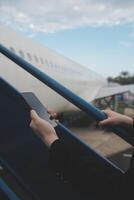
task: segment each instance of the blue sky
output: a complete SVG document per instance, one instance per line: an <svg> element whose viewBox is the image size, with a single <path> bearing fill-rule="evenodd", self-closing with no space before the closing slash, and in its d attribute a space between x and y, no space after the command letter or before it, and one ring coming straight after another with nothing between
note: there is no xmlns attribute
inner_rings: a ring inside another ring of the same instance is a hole
<svg viewBox="0 0 134 200"><path fill-rule="evenodd" d="M131 25L122 25L114 27L104 27L80 28L53 33L38 33L34 39L35 39L44 45L51 48L83 65L88 67L93 70L106 76L114 76L118 75L122 71L129 71L130 73L134 73L134 37L130 34L132 33L132 29Z"/></svg>
<svg viewBox="0 0 134 200"><path fill-rule="evenodd" d="M134 1L132 0L81 0L31 0L12 0L14 1L6 0L0 0L0 23L3 23L13 28L22 32L33 39L54 50L95 71L105 76L116 76L122 71L128 71L134 74L134 60L133 56L134 50Z"/></svg>

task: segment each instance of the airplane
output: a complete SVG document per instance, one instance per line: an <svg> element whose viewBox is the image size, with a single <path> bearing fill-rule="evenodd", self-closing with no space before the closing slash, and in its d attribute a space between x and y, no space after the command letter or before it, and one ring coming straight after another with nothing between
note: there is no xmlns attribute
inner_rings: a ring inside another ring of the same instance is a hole
<svg viewBox="0 0 134 200"><path fill-rule="evenodd" d="M99 74L75 62L70 59L65 57L50 49L45 47L20 33L15 31L8 27L1 25L0 28L0 43L4 45L12 51L47 74L65 86L70 89L75 93L83 98L89 102L91 102L96 99L128 91L128 88L119 86L119 88L115 87L107 88L107 82L105 78ZM75 110L76 108L70 104L65 100L47 87L20 68L15 64L7 59L2 55L0 55L0 75L8 81L19 90L22 92L34 92L45 106L46 104L48 108L51 108L57 112L65 111L70 110Z"/></svg>

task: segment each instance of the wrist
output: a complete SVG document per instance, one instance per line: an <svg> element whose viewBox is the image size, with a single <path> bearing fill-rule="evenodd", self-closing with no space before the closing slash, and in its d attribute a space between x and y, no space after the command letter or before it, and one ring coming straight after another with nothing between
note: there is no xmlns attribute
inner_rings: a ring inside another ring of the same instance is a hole
<svg viewBox="0 0 134 200"><path fill-rule="evenodd" d="M48 148L50 148L54 141L57 141L55 140L59 139L57 135L55 134L50 134L46 136L45 136L41 139L43 139L43 141Z"/></svg>

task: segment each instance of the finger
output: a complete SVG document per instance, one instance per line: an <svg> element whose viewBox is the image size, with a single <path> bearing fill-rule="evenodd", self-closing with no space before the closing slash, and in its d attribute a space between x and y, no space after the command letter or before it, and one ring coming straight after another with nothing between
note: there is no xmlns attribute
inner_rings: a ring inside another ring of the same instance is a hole
<svg viewBox="0 0 134 200"><path fill-rule="evenodd" d="M107 119L106 119L102 121L99 122L99 125L105 125L112 124L112 120L109 118Z"/></svg>
<svg viewBox="0 0 134 200"><path fill-rule="evenodd" d="M58 115L54 110L48 109L47 111L50 115L50 117L56 119Z"/></svg>
<svg viewBox="0 0 134 200"><path fill-rule="evenodd" d="M103 110L101 111L108 115L109 114L111 113L111 110L109 109L105 110Z"/></svg>
<svg viewBox="0 0 134 200"><path fill-rule="evenodd" d="M55 111L50 109L48 109L47 112L52 115L53 113L54 115Z"/></svg>
<svg viewBox="0 0 134 200"><path fill-rule="evenodd" d="M57 118L57 114L55 113L50 115L50 119L56 119Z"/></svg>

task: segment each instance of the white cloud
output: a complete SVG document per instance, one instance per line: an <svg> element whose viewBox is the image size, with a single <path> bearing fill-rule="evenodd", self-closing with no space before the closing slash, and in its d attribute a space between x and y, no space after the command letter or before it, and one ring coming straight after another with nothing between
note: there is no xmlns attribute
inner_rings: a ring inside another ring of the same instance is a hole
<svg viewBox="0 0 134 200"><path fill-rule="evenodd" d="M120 44L124 47L129 48L133 46L134 45L130 42L126 41L122 41Z"/></svg>
<svg viewBox="0 0 134 200"><path fill-rule="evenodd" d="M83 26L112 26L121 24L126 23L134 23L134 1L132 0L73 0L17 0L0 0L0 21L9 25L17 27L24 31L30 31L35 33L38 32L53 32L63 30L70 29Z"/></svg>

